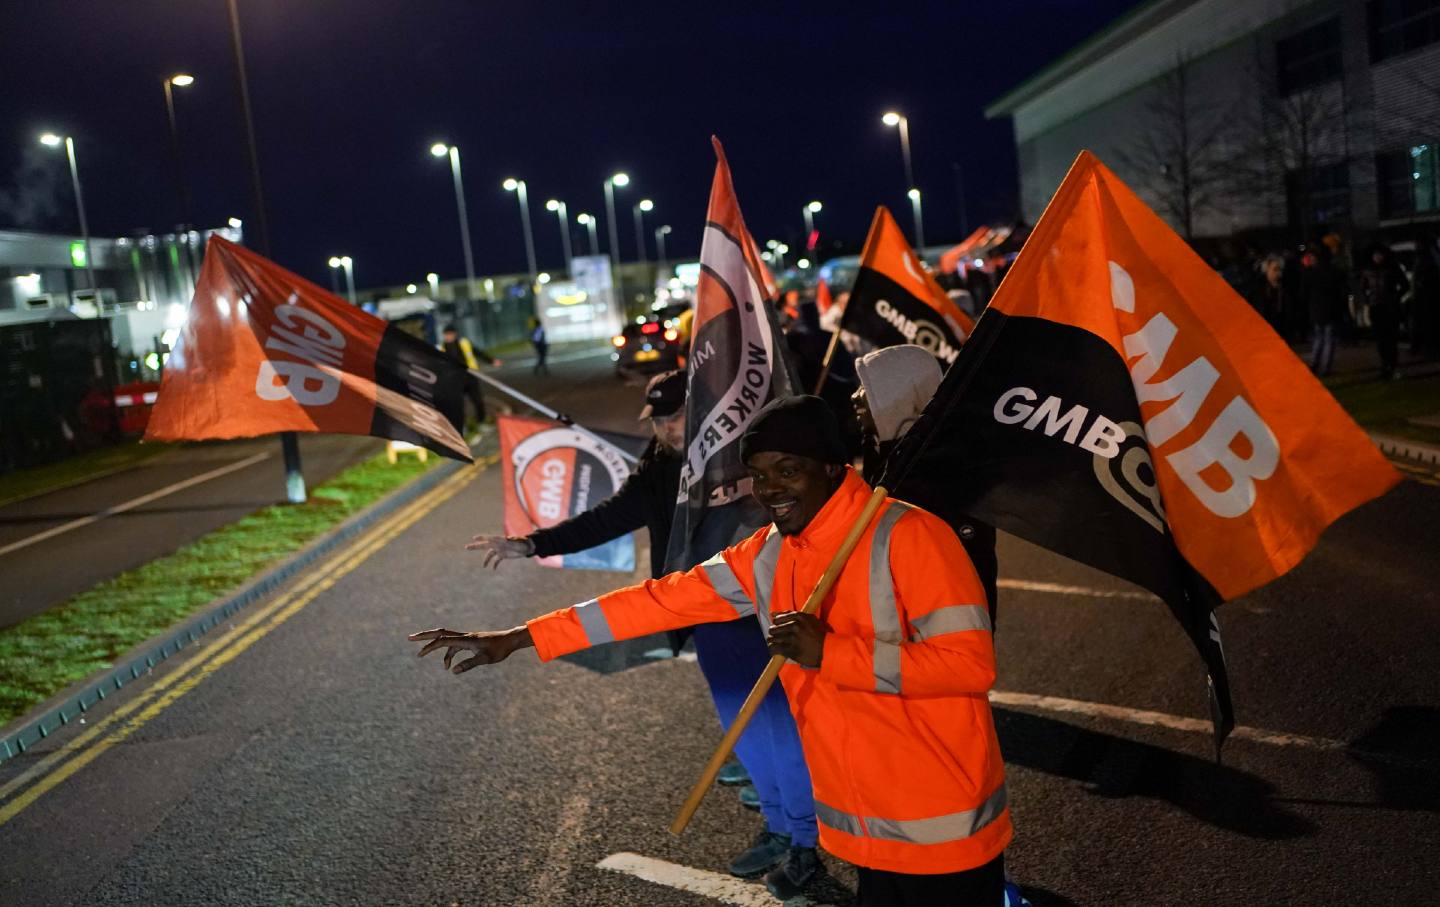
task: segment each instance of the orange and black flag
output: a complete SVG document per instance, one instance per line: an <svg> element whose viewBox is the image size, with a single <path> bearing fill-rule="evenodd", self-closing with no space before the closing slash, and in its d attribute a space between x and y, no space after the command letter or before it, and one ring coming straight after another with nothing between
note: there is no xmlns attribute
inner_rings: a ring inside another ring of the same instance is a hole
<svg viewBox="0 0 1440 907"><path fill-rule="evenodd" d="M418 444L459 460L471 460L469 449L455 427L463 406L465 368L434 348L243 247L219 237L211 237L184 327L165 367L159 394L147 427L146 440L191 440L248 437L288 431L371 435Z"/></svg>
<svg viewBox="0 0 1440 907"><path fill-rule="evenodd" d="M862 254L859 268L841 322L841 329L855 334L879 347L915 343L929 350L946 369L954 362L962 344L973 328L973 322L946 294L922 265L887 209L881 205L876 211Z"/></svg>
<svg viewBox="0 0 1440 907"><path fill-rule="evenodd" d="M711 139L717 157L700 256L700 275L696 290L688 372L685 440L678 503L667 555L668 570L688 569L750 533L767 521L750 495L748 473L739 455L739 440L759 408L776 398L793 395L795 386L786 357L786 347L775 318L773 279L763 265L757 245L746 227L719 139Z"/></svg>
<svg viewBox="0 0 1440 907"><path fill-rule="evenodd" d="M1209 668L1217 747L1234 724L1219 626L1212 609L1288 572L1315 546L1322 530L1343 514L1392 488L1401 478L1362 431L1267 324L1108 168L1086 151L1077 159L934 398L888 464L885 484L899 496L940 512L959 511L1150 590L1167 602Z"/></svg>

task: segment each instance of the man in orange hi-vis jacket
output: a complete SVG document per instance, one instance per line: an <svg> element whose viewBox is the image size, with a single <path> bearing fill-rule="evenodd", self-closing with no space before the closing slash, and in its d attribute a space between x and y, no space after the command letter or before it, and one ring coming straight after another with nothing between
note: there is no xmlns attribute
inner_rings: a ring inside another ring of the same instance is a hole
<svg viewBox="0 0 1440 907"><path fill-rule="evenodd" d="M426 643L419 655L444 648L447 669L458 652L474 652L451 668L455 673L502 660L521 648L534 646L543 661L608 641L752 614L767 625L772 650L790 660L779 673L794 712L813 783L823 848L859 867L862 905L1000 905L1004 896L1003 853L1012 836L1002 760L986 694L996 677L990 620L983 589L960 541L939 517L890 499L870 524L816 616L798 612L871 495L869 487L848 465L833 415L818 397L792 397L775 400L760 411L740 442L755 494L774 523L693 569L599 596L505 631L468 633L437 629L411 636Z"/></svg>

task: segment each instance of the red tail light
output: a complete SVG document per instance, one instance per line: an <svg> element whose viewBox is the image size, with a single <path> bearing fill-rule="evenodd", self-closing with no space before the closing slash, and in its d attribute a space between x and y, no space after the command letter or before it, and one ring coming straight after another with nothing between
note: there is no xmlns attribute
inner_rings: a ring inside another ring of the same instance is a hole
<svg viewBox="0 0 1440 907"><path fill-rule="evenodd" d="M661 326L655 322L648 322L641 325L640 329L642 334L652 334L657 333L661 330Z"/></svg>

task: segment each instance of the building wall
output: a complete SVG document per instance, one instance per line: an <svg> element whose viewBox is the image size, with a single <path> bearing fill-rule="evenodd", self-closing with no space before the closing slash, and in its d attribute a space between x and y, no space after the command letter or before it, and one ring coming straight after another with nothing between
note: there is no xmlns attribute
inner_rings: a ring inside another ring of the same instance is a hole
<svg viewBox="0 0 1440 907"><path fill-rule="evenodd" d="M1158 210L1156 195L1126 155L1139 147L1146 128L1153 128L1153 102L1180 55L1185 55L1198 106L1230 120L1227 154L1257 146L1255 127L1274 115L1279 102L1276 42L1333 17L1340 23L1342 77L1311 89L1306 96L1335 115L1318 136L1312 151L1317 163L1342 163L1349 187L1335 190L1349 201L1345 225L1363 233L1388 223L1382 208L1376 153L1390 151L1393 156L1403 149L1434 146L1440 138L1440 43L1371 64L1367 4L1362 0L1321 0L1309 3L1226 0L1203 0L1191 3L1157 3L1155 15L1168 12L1172 17L1115 46L1094 61L1015 106L1012 113L1017 146L1023 217L1032 223L1038 218L1076 155L1084 148L1093 151ZM1291 216L1285 196L1285 167L1270 161L1269 192L1237 185L1219 191L1220 203L1196 219L1196 236L1219 236L1253 228L1284 227Z"/></svg>

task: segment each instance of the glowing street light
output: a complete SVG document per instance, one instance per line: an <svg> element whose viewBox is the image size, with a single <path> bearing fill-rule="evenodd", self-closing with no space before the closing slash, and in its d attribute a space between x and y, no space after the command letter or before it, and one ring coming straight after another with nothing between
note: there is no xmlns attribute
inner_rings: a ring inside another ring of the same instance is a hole
<svg viewBox="0 0 1440 907"><path fill-rule="evenodd" d="M916 232L917 244L916 248L917 254L923 258L924 241L921 196L919 188L912 188L906 193L911 202Z"/></svg>
<svg viewBox="0 0 1440 907"><path fill-rule="evenodd" d="M547 210L556 214L560 225L563 255L567 274L573 275L573 259L567 206L565 202L555 199L548 199L545 206Z"/></svg>
<svg viewBox="0 0 1440 907"><path fill-rule="evenodd" d="M643 214L654 210L654 202L649 199L641 199L632 209L636 234L637 247L639 251L638 261L642 264L646 263L647 259L646 249L644 241L644 235Z"/></svg>
<svg viewBox="0 0 1440 907"><path fill-rule="evenodd" d="M591 256L599 256L597 233L598 225L595 218L591 215L582 211L577 217L577 222L587 228L589 238L590 252Z"/></svg>
<svg viewBox="0 0 1440 907"><path fill-rule="evenodd" d="M173 95L173 87L185 88L193 84L195 80L193 76L185 73L175 73L162 80L173 160L178 188L180 204L180 223L187 229L191 221L191 195L185 175Z"/></svg>
<svg viewBox="0 0 1440 907"><path fill-rule="evenodd" d="M621 259L618 241L614 196L616 187L627 187L631 178L624 172L617 172L604 181L604 190L608 222L608 234L612 271L612 279L615 290L619 313L623 315L624 301L625 296L619 268Z"/></svg>
<svg viewBox="0 0 1440 907"><path fill-rule="evenodd" d="M670 225L662 225L654 230L654 234L659 262L657 266L660 272L666 271L667 261L665 242L665 237L673 231Z"/></svg>
<svg viewBox="0 0 1440 907"><path fill-rule="evenodd" d="M413 294L417 293L418 289L418 285L414 283L410 283L406 285L406 290L407 294Z"/></svg>
<svg viewBox="0 0 1440 907"><path fill-rule="evenodd" d="M40 143L48 147L58 147L63 144L67 154L77 206L77 210L85 254L84 268L97 311L103 315L103 303L97 291L93 270L93 258L87 217L83 199L73 138L67 135L63 137L53 133L44 133L39 138Z"/></svg>
<svg viewBox="0 0 1440 907"><path fill-rule="evenodd" d="M433 272L426 273L426 281L430 289L430 298L433 300L438 299L438 295L439 277L437 273Z"/></svg>
<svg viewBox="0 0 1440 907"><path fill-rule="evenodd" d="M813 215L822 210L823 206L821 202L817 200L808 203L802 209L805 227L805 240L807 249L814 249L814 244L811 238L815 236L813 221Z"/></svg>
<svg viewBox="0 0 1440 907"><path fill-rule="evenodd" d="M349 300L352 305L356 304L356 294L353 275L353 260L348 256L331 256L327 262L332 269L343 269L345 275Z"/></svg>
<svg viewBox="0 0 1440 907"><path fill-rule="evenodd" d="M466 298L471 300L477 295L476 291L473 255L464 195L459 152L457 147L438 142L431 145L430 152L436 158L449 157L459 218L467 280Z"/></svg>
<svg viewBox="0 0 1440 907"><path fill-rule="evenodd" d="M533 237L528 205L527 185L524 180L508 178L503 181L502 186L506 191L515 192L519 203L522 223L530 284L533 291L537 275L537 268Z"/></svg>
<svg viewBox="0 0 1440 907"><path fill-rule="evenodd" d="M916 248L924 248L923 224L921 223L918 190L913 174L908 121L907 117L895 111L888 111L882 117L882 124L891 127L898 127L902 153L907 192L912 201L912 207L915 213Z"/></svg>

